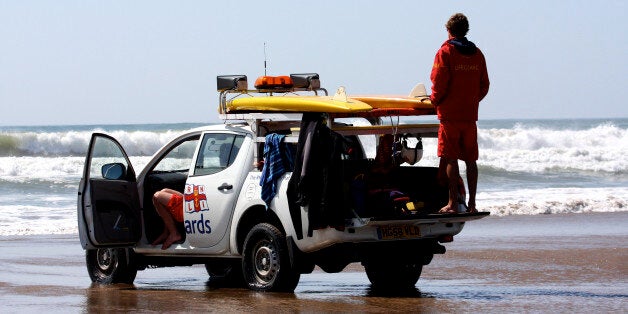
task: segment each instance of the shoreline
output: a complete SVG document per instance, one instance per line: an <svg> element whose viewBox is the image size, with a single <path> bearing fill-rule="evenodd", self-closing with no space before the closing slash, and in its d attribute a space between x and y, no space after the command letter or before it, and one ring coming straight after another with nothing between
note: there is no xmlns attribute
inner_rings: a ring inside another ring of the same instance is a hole
<svg viewBox="0 0 628 314"><path fill-rule="evenodd" d="M626 211L573 213L528 214L515 214L502 216L490 215L484 218L470 222L456 238L465 237L480 238L499 235L522 236L522 229L535 228L535 234L527 234L523 236L547 236L554 235L558 236L579 235L628 235L628 210ZM78 232L72 233L32 234L22 234L0 235L0 242L6 239L39 238L55 237L68 238L75 237L79 245ZM604 228L599 228L590 222L589 216L606 224Z"/></svg>

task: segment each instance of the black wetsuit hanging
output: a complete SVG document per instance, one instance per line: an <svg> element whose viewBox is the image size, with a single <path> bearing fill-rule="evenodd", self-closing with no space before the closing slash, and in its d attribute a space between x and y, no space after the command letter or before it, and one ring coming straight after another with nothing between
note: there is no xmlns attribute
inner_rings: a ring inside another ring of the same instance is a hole
<svg viewBox="0 0 628 314"><path fill-rule="evenodd" d="M296 231L297 239L303 238L300 206L308 206L308 217L309 223L308 236L312 235L313 230L330 226L341 228L344 224L344 214L340 209L344 199L343 190L341 157L346 147L343 137L329 129L323 122L323 115L319 113L304 113L302 118L294 170L288 186L287 194L292 221Z"/></svg>

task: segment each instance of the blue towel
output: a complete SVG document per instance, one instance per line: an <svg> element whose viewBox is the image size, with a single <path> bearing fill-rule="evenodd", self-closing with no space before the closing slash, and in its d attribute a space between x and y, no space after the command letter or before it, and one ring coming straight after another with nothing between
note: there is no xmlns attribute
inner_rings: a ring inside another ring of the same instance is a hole
<svg viewBox="0 0 628 314"><path fill-rule="evenodd" d="M266 136L264 150L264 164L260 181L260 186L262 186L261 196L268 208L272 200L277 193L277 182L287 170L284 161L284 156L287 160L286 161L290 166L292 159L290 153L282 154L282 146L285 135L281 135L273 133Z"/></svg>

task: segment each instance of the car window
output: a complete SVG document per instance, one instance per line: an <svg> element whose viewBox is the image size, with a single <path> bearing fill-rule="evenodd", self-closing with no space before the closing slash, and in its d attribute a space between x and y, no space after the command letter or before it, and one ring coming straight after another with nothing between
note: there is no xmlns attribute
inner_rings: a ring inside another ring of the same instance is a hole
<svg viewBox="0 0 628 314"><path fill-rule="evenodd" d="M206 175L216 173L225 169L231 165L235 159L239 151L244 140L244 136L241 135L229 134L209 133L204 135L202 140L198 158L195 166L194 175Z"/></svg>
<svg viewBox="0 0 628 314"><path fill-rule="evenodd" d="M125 156L120 147L113 141L104 137L97 137L95 141L91 155L90 172L90 178L104 179L103 172L103 166L107 164L113 164L117 163L121 165L126 169L128 169L129 165Z"/></svg>
<svg viewBox="0 0 628 314"><path fill-rule="evenodd" d="M181 172L188 171L192 163L194 153L198 143L199 136L195 136L185 140L172 148L157 164L153 169L153 171L166 172Z"/></svg>

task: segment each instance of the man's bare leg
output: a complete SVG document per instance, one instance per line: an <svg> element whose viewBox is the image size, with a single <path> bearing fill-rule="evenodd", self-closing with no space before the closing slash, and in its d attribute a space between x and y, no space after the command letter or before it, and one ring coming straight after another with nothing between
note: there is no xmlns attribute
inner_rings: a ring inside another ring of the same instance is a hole
<svg viewBox="0 0 628 314"><path fill-rule="evenodd" d="M471 212L472 213L477 212L476 203L476 194L477 188L478 172L477 165L476 161L466 161L467 182L468 186L469 194L468 208L467 212Z"/></svg>
<svg viewBox="0 0 628 314"><path fill-rule="evenodd" d="M439 161L439 166L437 174L437 182L441 185L448 185L447 170L447 163L446 158L441 157Z"/></svg>
<svg viewBox="0 0 628 314"><path fill-rule="evenodd" d="M151 245L155 245L162 244L168 236L169 234L168 229L164 226L162 233L159 236L159 237L152 242Z"/></svg>
<svg viewBox="0 0 628 314"><path fill-rule="evenodd" d="M449 200L448 204L439 211L439 213L456 213L458 206L458 201L459 189L458 187L460 174L459 173L458 163L457 159L446 159L446 169L449 191Z"/></svg>
<svg viewBox="0 0 628 314"><path fill-rule="evenodd" d="M153 202L155 206L157 212L162 219L164 223L165 227L164 233L157 239L159 240L166 232L167 234L163 242L162 249L166 249L174 243L178 241L182 238L177 229L176 224L171 214L166 206L168 203L173 193L166 189L154 193ZM158 242L156 241L152 243Z"/></svg>

